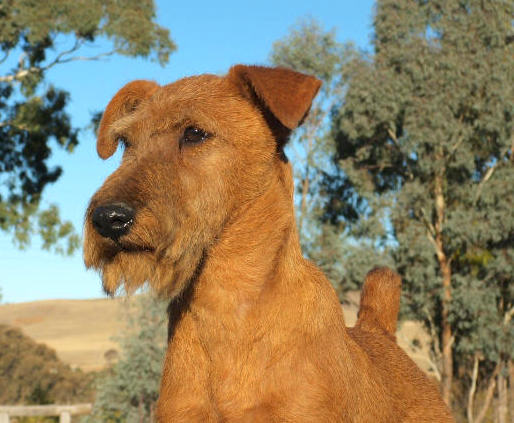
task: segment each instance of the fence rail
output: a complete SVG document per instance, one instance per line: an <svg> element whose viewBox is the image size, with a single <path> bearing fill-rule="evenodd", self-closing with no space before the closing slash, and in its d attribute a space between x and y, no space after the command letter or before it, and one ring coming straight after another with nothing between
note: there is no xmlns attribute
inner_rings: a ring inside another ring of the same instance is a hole
<svg viewBox="0 0 514 423"><path fill-rule="evenodd" d="M76 404L74 405L42 405L20 406L0 406L0 423L10 423L10 417L46 416L60 416L60 423L71 423L71 416L76 415L89 414L92 409L92 404Z"/></svg>

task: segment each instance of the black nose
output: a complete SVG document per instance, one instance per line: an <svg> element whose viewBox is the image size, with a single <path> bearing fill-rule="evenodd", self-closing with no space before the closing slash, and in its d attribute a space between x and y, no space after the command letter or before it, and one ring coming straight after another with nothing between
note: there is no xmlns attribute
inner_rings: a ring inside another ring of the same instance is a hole
<svg viewBox="0 0 514 423"><path fill-rule="evenodd" d="M95 208L92 214L92 223L98 233L104 237L116 240L128 232L133 222L135 213L133 209L125 204L121 203L113 203Z"/></svg>

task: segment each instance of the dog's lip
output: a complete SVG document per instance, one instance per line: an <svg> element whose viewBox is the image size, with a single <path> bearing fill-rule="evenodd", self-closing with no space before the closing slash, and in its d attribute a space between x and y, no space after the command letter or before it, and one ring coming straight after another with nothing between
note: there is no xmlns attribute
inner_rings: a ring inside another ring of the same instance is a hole
<svg viewBox="0 0 514 423"><path fill-rule="evenodd" d="M139 253L144 252L151 253L155 252L155 248L151 246L145 245L140 245L118 239L118 240L115 241L116 246L121 250L119 251L130 253Z"/></svg>

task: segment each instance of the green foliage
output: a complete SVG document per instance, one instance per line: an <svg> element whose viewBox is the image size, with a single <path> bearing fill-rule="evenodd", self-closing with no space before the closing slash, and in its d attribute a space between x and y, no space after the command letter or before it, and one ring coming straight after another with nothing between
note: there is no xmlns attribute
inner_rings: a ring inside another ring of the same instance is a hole
<svg viewBox="0 0 514 423"><path fill-rule="evenodd" d="M367 233L381 234L391 248L395 266L403 275L407 312L424 322L440 336L444 323L443 305L447 304L449 314L447 318L454 340L450 347L456 365L455 373L471 366L473 352L480 351L486 358L485 364L510 359L514 350L513 325L505 319L514 306L514 250L514 230L512 184L514 178L513 135L514 87L512 76L514 65L514 45L512 39L514 3L505 1L440 1L380 0L377 5L374 21L374 54L355 57L344 65L343 80L349 85L345 97L333 114L333 134L337 148L337 159L342 171L340 177L326 186L334 200L327 202L327 216L359 216L346 220L352 231L359 230L365 222L371 223ZM445 264L450 274L449 298L445 298L443 284ZM434 338L436 356L441 353ZM350 199L351 203L338 201L340 197Z"/></svg>
<svg viewBox="0 0 514 423"><path fill-rule="evenodd" d="M0 387L0 404L38 404L87 402L92 398L92 377L79 370L73 370L67 365L61 362L56 355L55 351L43 344L38 344L17 329L0 324Z"/></svg>
<svg viewBox="0 0 514 423"><path fill-rule="evenodd" d="M336 41L336 34L335 30L325 31L316 20L311 18L298 21L290 30L289 34L281 40L276 41L273 45L270 60L275 66L281 66L290 68L300 72L316 76L323 81L322 89L328 96L334 88L332 84L337 79L343 58L345 47Z"/></svg>
<svg viewBox="0 0 514 423"><path fill-rule="evenodd" d="M115 54L147 58L158 61L162 65L166 63L170 54L175 48L167 30L155 24L155 6L153 0L53 0L42 2L23 0L8 0L0 2L0 65L3 65L0 80L0 230L11 233L16 245L22 248L28 245L32 236L37 233L43 240L43 248L70 254L78 245L78 238L69 222L62 221L56 206L52 205L45 209L40 202L44 188L58 179L62 172L61 167L49 168L47 163L53 149L62 148L71 153L78 142L78 129L73 127L70 116L65 112L69 98L68 93L49 84L44 84L47 71L54 66L77 60L92 60ZM100 38L109 39L112 49L91 57L78 56L78 51Z"/></svg>
<svg viewBox="0 0 514 423"><path fill-rule="evenodd" d="M96 398L92 414L83 420L86 422L130 423L143 422L152 422L158 394L167 337L166 303L147 294L137 296L135 303L127 312L127 332L118 339L121 349L121 356L118 362L98 381Z"/></svg>

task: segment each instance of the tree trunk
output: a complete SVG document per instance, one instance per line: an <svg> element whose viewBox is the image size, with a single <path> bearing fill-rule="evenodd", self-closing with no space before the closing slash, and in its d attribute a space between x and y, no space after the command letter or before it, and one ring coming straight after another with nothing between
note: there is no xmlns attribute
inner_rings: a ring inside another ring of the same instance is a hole
<svg viewBox="0 0 514 423"><path fill-rule="evenodd" d="M474 404L468 405L468 423L481 423L483 422L490 407L493 398L496 385L496 377L499 370L499 364L497 364L491 376L490 377L485 397L482 404L478 414L475 419L473 416L473 410L469 411L473 406ZM474 363L478 363L477 361ZM478 373L478 367L477 370Z"/></svg>
<svg viewBox="0 0 514 423"><path fill-rule="evenodd" d="M144 399L142 395L139 402L138 410L139 412L139 421L140 423L144 423L145 418L144 407Z"/></svg>
<svg viewBox="0 0 514 423"><path fill-rule="evenodd" d="M443 176L440 174L436 176L434 188L436 219L434 227L435 231L435 236L436 252L442 277L443 292L441 318L442 330L441 345L442 343L442 370L441 387L443 399L450 408L451 405L451 395L453 376L453 359L452 355L453 345L453 337L451 325L449 321L449 310L452 299L451 284L451 266L444 250L443 229L445 214L445 202L443 188Z"/></svg>
<svg viewBox="0 0 514 423"><path fill-rule="evenodd" d="M514 362L511 360L509 360L509 388L508 386L510 401L510 423L514 423Z"/></svg>
<svg viewBox="0 0 514 423"><path fill-rule="evenodd" d="M298 229L300 237L302 237L302 228L304 219L307 212L307 196L308 194L310 181L309 180L309 164L306 167L306 173L302 183L302 196L300 209L300 213Z"/></svg>
<svg viewBox="0 0 514 423"><path fill-rule="evenodd" d="M310 126L306 132L307 144L305 172L305 176L302 183L302 197L300 209L300 214L298 226L298 230L301 241L302 239L302 231L303 223L307 213L307 197L309 192L310 184L310 179L309 174L311 162L311 157L313 149L313 141L314 137L313 135L318 125L319 124L314 123L313 125L312 123L306 126Z"/></svg>
<svg viewBox="0 0 514 423"><path fill-rule="evenodd" d="M471 385L468 395L467 413L467 417L468 423L474 423L474 398L475 394L478 375L479 365L479 357L477 353L475 353L474 358L474 363L472 372L472 376Z"/></svg>
<svg viewBox="0 0 514 423"><path fill-rule="evenodd" d="M497 409L498 423L507 423L508 400L507 397L507 381L504 373L505 367L505 363L502 359L500 366L500 369L497 376L498 402Z"/></svg>
<svg viewBox="0 0 514 423"><path fill-rule="evenodd" d="M451 270L446 260L445 260L440 263L443 276L443 289L442 322L442 355L443 367L441 385L442 383L442 395L444 400L448 406L451 406L451 395L453 376L453 366L452 347L453 342L452 329L449 320L449 310L451 299Z"/></svg>

